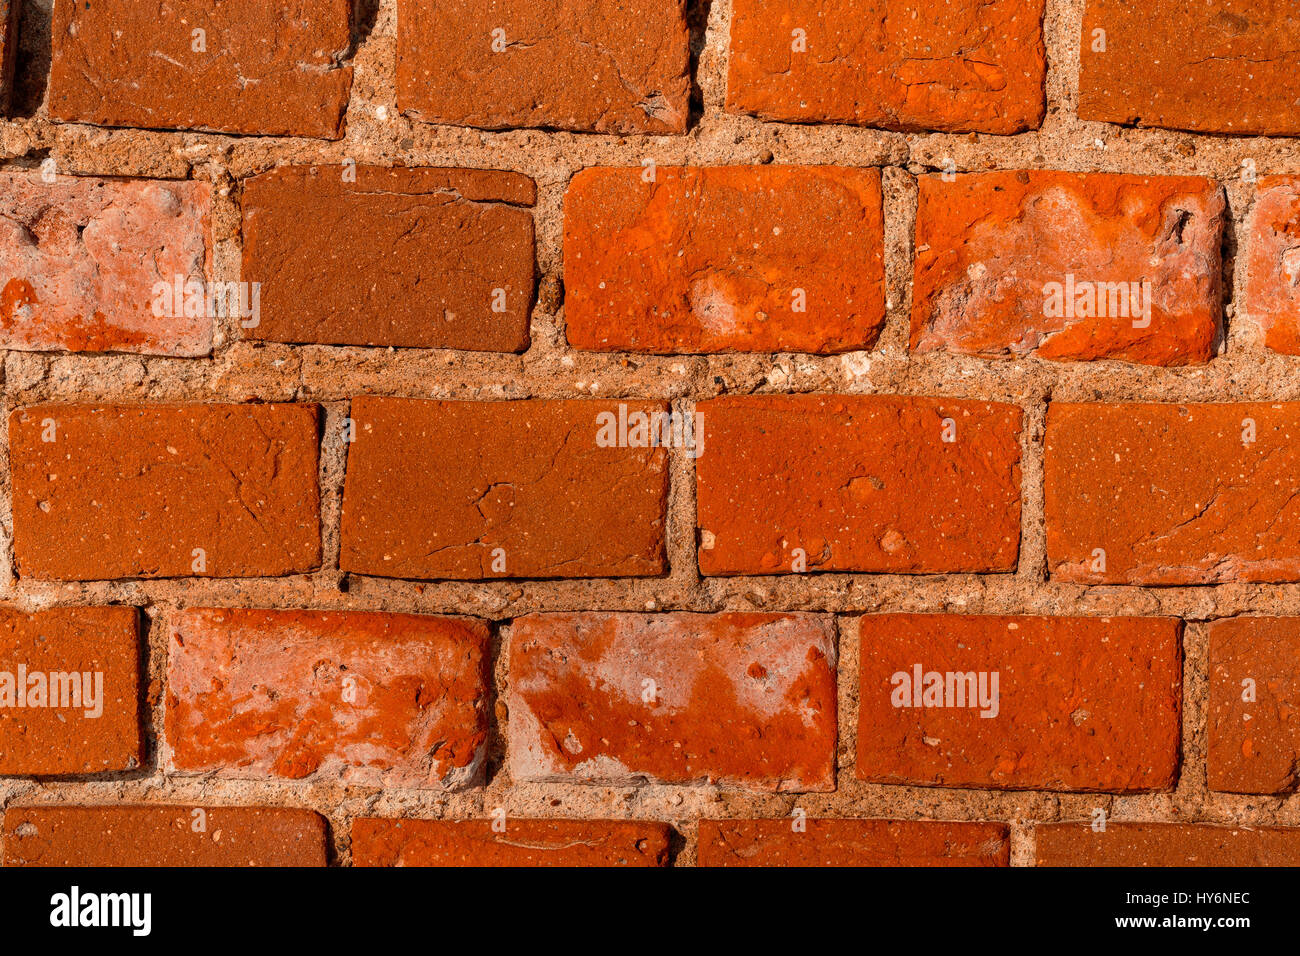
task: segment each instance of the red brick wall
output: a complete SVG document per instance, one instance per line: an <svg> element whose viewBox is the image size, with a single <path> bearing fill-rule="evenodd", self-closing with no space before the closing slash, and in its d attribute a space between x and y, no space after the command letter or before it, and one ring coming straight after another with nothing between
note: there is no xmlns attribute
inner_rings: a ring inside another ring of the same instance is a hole
<svg viewBox="0 0 1300 956"><path fill-rule="evenodd" d="M172 3L160 20L134 2L0 4L0 341L6 428L0 431L0 825L4 864L655 865L1300 864L1300 459L1300 125L1300 26L1273 6L1106 0L960 0L908 9L881 0L349 1Z"/></svg>

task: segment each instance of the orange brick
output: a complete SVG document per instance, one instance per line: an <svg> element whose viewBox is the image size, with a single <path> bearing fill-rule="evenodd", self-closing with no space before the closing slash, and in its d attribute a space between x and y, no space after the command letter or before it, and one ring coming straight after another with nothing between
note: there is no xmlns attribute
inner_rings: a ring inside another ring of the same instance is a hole
<svg viewBox="0 0 1300 956"><path fill-rule="evenodd" d="M612 613L532 614L514 621L510 642L509 768L515 781L549 780L630 784L643 781L683 784L710 783L769 791L832 791L836 737L835 645L833 625L826 618L795 614L616 614Z"/></svg>
<svg viewBox="0 0 1300 956"><path fill-rule="evenodd" d="M1177 780L1180 738L1181 680L1180 621L1164 618L1067 618L943 615L874 615L861 618L857 776L874 783L957 787L1131 792L1172 789Z"/></svg>
<svg viewBox="0 0 1300 956"><path fill-rule="evenodd" d="M167 656L166 765L170 771L214 774L221 777L309 779L401 788L460 789L480 781L487 730L487 629L479 622L452 618L382 613L199 609L179 613Z"/></svg>
<svg viewBox="0 0 1300 956"><path fill-rule="evenodd" d="M1221 248L1225 217L1224 189L1208 179L1033 171L962 175L947 183L941 175L920 177L911 343L916 352L945 350L993 358L1031 355L1054 360L1116 359L1151 365L1182 365L1209 361L1220 333L1223 295Z"/></svg>
<svg viewBox="0 0 1300 956"><path fill-rule="evenodd" d="M1267 348L1289 355L1300 355L1300 177L1268 177L1258 182L1247 228L1248 237L1245 258L1246 279L1244 297L1244 318L1258 327Z"/></svg>
<svg viewBox="0 0 1300 956"><path fill-rule="evenodd" d="M545 5L522 0L494 0L488 6L476 0L397 0L396 102L402 111L425 122L495 129L540 127L608 133L684 133L687 125L690 87L688 34L684 0L563 0Z"/></svg>
<svg viewBox="0 0 1300 956"><path fill-rule="evenodd" d="M37 171L0 172L0 307L0 347L30 351L131 352L198 357L210 353L215 310L207 304L217 293L211 286L211 189L206 183L59 176L46 183Z"/></svg>
<svg viewBox="0 0 1300 956"><path fill-rule="evenodd" d="M164 6L141 4L134 0L96 0L91 4L61 1L53 9L53 46L48 99L49 115L58 121L138 128L207 130L232 133L341 138L353 71L344 61L351 49L352 0L287 0L270 6L262 0L169 0Z"/></svg>
<svg viewBox="0 0 1300 956"><path fill-rule="evenodd" d="M1207 766L1209 787L1213 790L1247 793L1292 793L1298 784L1297 765L1300 761L1300 618L1239 617L1210 624L1208 740Z"/></svg>
<svg viewBox="0 0 1300 956"><path fill-rule="evenodd" d="M239 866L314 867L326 866L326 826L324 818L308 810L273 808L120 805L116 806L10 806L4 813L4 866L89 867L231 867Z"/></svg>
<svg viewBox="0 0 1300 956"><path fill-rule="evenodd" d="M705 441L697 463L700 570L707 575L789 573L805 560L808 571L938 572L1014 570L1020 539L1019 456L1020 409L1010 405L943 399L888 396L771 395L727 397L699 403Z"/></svg>
<svg viewBox="0 0 1300 956"><path fill-rule="evenodd" d="M669 353L740 351L840 352L873 347L885 318L882 193L880 171L829 167L761 166L753 167L659 168L649 183L642 168L586 169L575 176L565 197L565 318L570 344L583 349Z"/></svg>
<svg viewBox="0 0 1300 956"><path fill-rule="evenodd" d="M702 820L699 825L698 865L704 867L749 866L931 867L936 866L1007 866L1009 862L1009 829L1005 824L851 819L802 820L804 831L794 831L792 819L764 819L760 820Z"/></svg>
<svg viewBox="0 0 1300 956"><path fill-rule="evenodd" d="M663 403L585 401L443 402L366 397L353 400L356 441L349 452L342 518L341 569L352 572L393 577L467 579L529 577L639 576L665 571L664 526L667 496L667 455L664 447L638 447L611 432L613 445L602 444L603 415L620 420L668 411Z"/></svg>
<svg viewBox="0 0 1300 956"><path fill-rule="evenodd" d="M65 580L190 576L237 577L287 574L312 570L320 564L317 405L254 405L194 404L190 405L45 405L17 409L9 417L10 459L13 472L14 547L18 572L23 577Z"/></svg>
<svg viewBox="0 0 1300 956"><path fill-rule="evenodd" d="M1088 0L1082 30L1078 112L1080 119L1216 133L1280 135L1300 134L1300 119L1294 107L1300 95L1300 27L1290 3L1262 4L1231 0L1191 3L1181 0Z"/></svg>
<svg viewBox="0 0 1300 956"><path fill-rule="evenodd" d="M1042 33L1043 0L948 0L944 3L906 6L886 0L735 0L732 12L726 104L729 110L781 121L850 123L904 131L981 132L1007 134L1038 128L1044 116L1045 51Z"/></svg>
<svg viewBox="0 0 1300 956"><path fill-rule="evenodd" d="M0 774L26 776L99 773L137 769L143 757L138 698L139 648L137 610L129 607L69 607L27 614L8 608L0 609Z"/></svg>
<svg viewBox="0 0 1300 956"><path fill-rule="evenodd" d="M1038 866L1063 867L1097 866L1120 867L1195 867L1300 866L1300 828L1238 827L1186 824L1140 823L1108 823L1105 832L1094 832L1089 824L1068 823L1038 826L1035 830Z"/></svg>
<svg viewBox="0 0 1300 956"><path fill-rule="evenodd" d="M1052 576L1064 582L1181 585L1242 581L1279 582L1300 580L1300 472L1297 468L1296 441L1300 434L1300 403L1263 403L1166 405L1051 404L1045 433L1045 502L1048 562Z"/></svg>
<svg viewBox="0 0 1300 956"><path fill-rule="evenodd" d="M667 865L671 829L667 825L649 822L505 819L503 832L494 831L494 820L459 821L358 818L352 825L352 862L354 866L503 867L609 867L618 866L651 867Z"/></svg>

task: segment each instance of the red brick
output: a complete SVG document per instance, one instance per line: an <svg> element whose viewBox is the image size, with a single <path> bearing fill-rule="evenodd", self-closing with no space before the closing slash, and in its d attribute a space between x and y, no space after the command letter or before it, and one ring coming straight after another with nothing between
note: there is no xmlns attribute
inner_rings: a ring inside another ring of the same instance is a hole
<svg viewBox="0 0 1300 956"><path fill-rule="evenodd" d="M143 757L138 704L139 653L137 610L129 607L71 607L28 614L0 607L0 774L26 776L99 773L137 769Z"/></svg>
<svg viewBox="0 0 1300 956"><path fill-rule="evenodd" d="M1043 0L949 0L942 4L904 5L887 0L734 0L731 26L726 108L773 120L850 123L906 131L932 130L1008 134L1038 128L1044 117L1045 50L1042 33Z"/></svg>
<svg viewBox="0 0 1300 956"><path fill-rule="evenodd" d="M492 820L459 821L358 818L352 825L352 862L353 866L500 867L651 867L667 865L671 829L666 824L631 821L598 821L506 819L504 832L494 832Z"/></svg>
<svg viewBox="0 0 1300 956"><path fill-rule="evenodd" d="M1035 830L1038 866L1065 867L1096 866L1123 867L1203 867L1300 866L1300 829L1269 827L1234 827L1187 824L1139 823L1108 823L1104 833L1093 832L1090 824L1070 823L1038 826Z"/></svg>
<svg viewBox="0 0 1300 956"><path fill-rule="evenodd" d="M59 177L46 183L36 171L0 172L0 347L24 350L118 351L187 356L208 355L212 346L213 311L207 308L204 294L211 276L210 186L198 182ZM185 291L181 298L159 295L163 287Z"/></svg>
<svg viewBox="0 0 1300 956"><path fill-rule="evenodd" d="M1288 355L1300 355L1300 177L1268 177L1257 183L1254 201L1247 227L1248 243L1244 258L1246 272L1243 317L1258 327L1266 347Z"/></svg>
<svg viewBox="0 0 1300 956"><path fill-rule="evenodd" d="M1181 680L1180 621L1166 618L1065 618L944 615L875 615L861 618L857 777L875 783L984 788L1133 792L1172 789L1177 781L1180 738ZM984 680L984 699L971 706L966 688L949 674ZM931 673L943 678L942 697L916 699L931 688ZM914 677L917 666L925 676L918 687ZM997 695L992 694L993 673L998 675Z"/></svg>
<svg viewBox="0 0 1300 956"><path fill-rule="evenodd" d="M826 791L834 789L836 734L835 638L833 624L825 618L796 614L616 614L591 612L529 615L514 621L510 642L509 768L514 781L553 780L628 785L644 781L683 784L711 783L769 791Z"/></svg>
<svg viewBox="0 0 1300 956"><path fill-rule="evenodd" d="M894 572L1012 571L1016 566L1020 536L1019 461L1020 409L1010 405L915 397L787 395L727 397L699 403L705 441L697 465L700 570L707 575L790 573L803 550L808 570Z"/></svg>
<svg viewBox="0 0 1300 956"><path fill-rule="evenodd" d="M130 805L122 806L10 806L5 812L4 866L161 867L232 867L236 866L315 867L326 866L326 823L318 814L302 809Z"/></svg>
<svg viewBox="0 0 1300 956"><path fill-rule="evenodd" d="M1300 580L1300 480L1295 449L1300 430L1300 403L1258 403L1174 405L1053 404L1049 407L1045 440L1045 503L1048 562L1052 577L1069 582L1162 585L1206 584L1238 581L1281 582ZM1254 440L1246 443L1253 425Z"/></svg>
<svg viewBox="0 0 1300 956"><path fill-rule="evenodd" d="M583 349L678 353L737 351L840 352L873 347L885 319L882 192L879 171L828 167L762 166L656 169L651 183L641 168L595 168L576 174L565 198L565 317L570 344Z"/></svg>
<svg viewBox="0 0 1300 956"><path fill-rule="evenodd" d="M9 417L10 460L13 473L14 546L17 569L22 578L65 580L198 576L227 577L282 575L316 569L321 559L317 473L319 408L314 405L191 405L44 405L17 409Z"/></svg>
<svg viewBox="0 0 1300 956"><path fill-rule="evenodd" d="M21 7L19 0L0 0L0 115L4 115L9 106L15 63L17 57L19 16Z"/></svg>
<svg viewBox="0 0 1300 956"><path fill-rule="evenodd" d="M381 613L204 609L181 612L172 633L167 665L166 766L172 771L213 773L220 777L331 780L373 786L460 789L480 780L487 730L487 629L482 623L450 618Z"/></svg>
<svg viewBox="0 0 1300 956"><path fill-rule="evenodd" d="M1262 4L1231 0L1191 3L1184 0L1088 0L1082 31L1078 113L1079 118L1131 125L1236 134L1293 135L1300 132L1300 118L1294 106L1300 97L1300 24L1290 3ZM1099 49L1098 31L1104 31L1104 52Z"/></svg>
<svg viewBox="0 0 1300 956"><path fill-rule="evenodd" d="M1247 793L1293 793L1300 782L1296 772L1300 761L1300 618L1243 617L1213 622L1209 629L1208 783L1211 790Z"/></svg>
<svg viewBox="0 0 1300 956"><path fill-rule="evenodd" d="M600 415L620 415L618 403L591 401L446 402L362 397L352 401L356 440L349 453L343 506L340 566L344 571L393 577L461 579L656 575L665 571L664 528L667 493L667 454L663 447L603 447L598 444ZM667 412L662 403L625 402L627 416Z"/></svg>
<svg viewBox="0 0 1300 956"><path fill-rule="evenodd" d="M1207 179L1034 171L961 175L946 183L942 175L920 177L911 343L917 352L945 350L987 357L1035 356L1056 360L1116 359L1152 365L1182 365L1209 361L1221 330L1222 284L1221 243L1226 216L1223 188Z"/></svg>
<svg viewBox="0 0 1300 956"><path fill-rule="evenodd" d="M351 48L351 0L287 0L273 5L260 0L173 0L161 7L130 0L98 0L91 4L60 1L53 10L53 42L48 101L49 116L58 121L159 129L190 129L232 133L340 138L351 85L351 66L342 62Z"/></svg>
<svg viewBox="0 0 1300 956"><path fill-rule="evenodd" d="M523 351L529 344L529 317L534 285L534 230L531 210L536 191L532 180L517 173L476 170L319 166L279 168L248 180L243 191L243 280L261 283L260 323L244 332L247 338L299 343Z"/></svg>
<svg viewBox="0 0 1300 956"><path fill-rule="evenodd" d="M420 0L397 0L397 104L402 111L425 122L486 128L541 127L610 133L685 133L690 89L688 36L684 0L571 0L542 4L521 0L496 0L487 7L478 0L443 0L435 5Z"/></svg>
<svg viewBox="0 0 1300 956"><path fill-rule="evenodd" d="M852 819L803 820L804 832L795 832L793 819L765 819L757 820L702 820L699 825L698 865L705 867L815 866L874 867L1009 866L1009 831L1006 824Z"/></svg>

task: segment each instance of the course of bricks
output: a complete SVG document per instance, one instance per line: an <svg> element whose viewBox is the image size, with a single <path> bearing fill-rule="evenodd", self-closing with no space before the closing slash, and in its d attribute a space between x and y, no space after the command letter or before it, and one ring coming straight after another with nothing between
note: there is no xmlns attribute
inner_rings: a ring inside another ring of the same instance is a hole
<svg viewBox="0 0 1300 956"><path fill-rule="evenodd" d="M1155 0L967 0L911 5L878 0L296 0L0 2L0 340L6 425L0 432L0 831L4 865L1216 865L1300 865L1300 152L1300 18L1285 5ZM204 294L256 282L251 301Z"/></svg>

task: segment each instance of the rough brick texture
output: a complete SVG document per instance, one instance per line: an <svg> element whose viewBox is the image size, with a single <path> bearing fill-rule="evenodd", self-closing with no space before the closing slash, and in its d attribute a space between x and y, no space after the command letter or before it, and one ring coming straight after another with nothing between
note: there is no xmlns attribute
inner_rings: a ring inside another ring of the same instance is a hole
<svg viewBox="0 0 1300 956"><path fill-rule="evenodd" d="M349 452L342 521L341 569L364 574L411 578L568 577L650 575L664 570L664 524L668 476L664 447L602 446L602 414L636 425L631 416L668 412L662 403L634 402L623 405L591 401L433 402L365 397L352 403L356 439ZM629 428L616 429L626 439Z"/></svg>
<svg viewBox="0 0 1300 956"><path fill-rule="evenodd" d="M954 0L943 4L907 5L883 0L733 0L726 102L728 109L783 121L852 123L898 130L973 131L1006 134L1037 128L1044 117L1045 50L1041 31L1043 0Z"/></svg>
<svg viewBox="0 0 1300 956"><path fill-rule="evenodd" d="M89 4L59 0L53 7L53 50L49 84L49 113L57 121L146 128L209 130L235 133L340 138L351 84L352 68L342 61L349 55L352 0L292 0L270 5L261 0L173 0L162 7L131 0L97 0Z"/></svg>
<svg viewBox="0 0 1300 956"><path fill-rule="evenodd" d="M664 824L648 822L548 820L519 819L460 821L359 818L353 822L351 850L353 866L500 867L563 867L664 866L668 859L670 828Z"/></svg>
<svg viewBox="0 0 1300 956"><path fill-rule="evenodd" d="M529 341L528 322L534 283L533 219L530 209L536 193L533 181L516 173L474 170L318 166L280 168L248 180L243 193L243 281L260 283L260 316L246 319L246 337L285 342L512 351L525 350Z"/></svg>
<svg viewBox="0 0 1300 956"><path fill-rule="evenodd" d="M538 127L613 133L682 133L686 129L690 83L688 39L684 0L565 0L541 5L527 0L449 0L435 4L417 0L398 0L396 84L399 109L423 121L495 129Z"/></svg>
<svg viewBox="0 0 1300 956"><path fill-rule="evenodd" d="M510 639L510 772L516 780L577 779L625 785L640 780L685 784L709 782L772 791L833 790L836 729L834 630L825 618L803 615L725 613L645 615L593 613L529 615L514 622Z"/></svg>
<svg viewBox="0 0 1300 956"><path fill-rule="evenodd" d="M1210 682L1207 767L1209 786L1211 790L1250 793L1293 793L1300 782L1296 775L1300 759L1300 618L1272 618L1248 616L1216 621L1210 625Z"/></svg>
<svg viewBox="0 0 1300 956"><path fill-rule="evenodd" d="M1180 732L1181 686L1180 622L1174 619L970 616L952 615L874 615L860 618L858 777L876 783L1015 789L1136 791L1172 789L1177 779Z"/></svg>
<svg viewBox="0 0 1300 956"><path fill-rule="evenodd" d="M192 806L120 806L9 807L4 814L4 866L153 867L242 867L246 866L317 867L326 865L326 821L314 812L299 809Z"/></svg>
<svg viewBox="0 0 1300 956"><path fill-rule="evenodd" d="M1267 177L1257 183L1248 229L1248 249L1245 259L1246 278L1244 308L1246 318L1256 326L1268 348L1290 355L1300 355L1300 177L1279 177Z"/></svg>
<svg viewBox="0 0 1300 956"><path fill-rule="evenodd" d="M181 612L170 639L167 667L166 737L169 770L235 777L329 780L401 788L459 789L479 781L487 730L486 629L479 623L439 617L370 613L202 609Z"/></svg>
<svg viewBox="0 0 1300 956"><path fill-rule="evenodd" d="M41 172L0 172L0 347L27 350L113 351L195 356L211 352L214 314L207 306L211 266L210 187L202 183L56 176L46 182Z"/></svg>
<svg viewBox="0 0 1300 956"><path fill-rule="evenodd" d="M99 773L139 769L143 756L138 694L138 612L132 607L59 608L28 614L7 608L0 609L0 774L28 776Z"/></svg>
<svg viewBox="0 0 1300 956"><path fill-rule="evenodd" d="M1009 862L1009 829L1003 824L844 819L800 820L803 831L794 830L794 819L764 819L760 820L701 820L697 865L706 867L815 866L863 867L1007 866Z"/></svg>
<svg viewBox="0 0 1300 956"><path fill-rule="evenodd" d="M1300 477L1294 456L1300 425L1300 403L1155 405L1052 404L1048 412L1045 445L1045 504L1049 573L1062 581L1162 585L1300 580Z"/></svg>
<svg viewBox="0 0 1300 956"><path fill-rule="evenodd" d="M585 170L575 176L565 198L565 314L569 341L575 348L673 353L737 351L839 352L872 347L885 319L882 198L879 171L822 167L763 166L698 169L662 168L651 171L635 168Z"/></svg>
<svg viewBox="0 0 1300 956"><path fill-rule="evenodd" d="M1290 3L1252 3L1236 0L1208 3L1183 0L1088 0L1083 25L1078 113L1081 119L1123 124L1231 134L1300 134L1300 119L1294 105L1300 98L1300 24Z"/></svg>
<svg viewBox="0 0 1300 956"><path fill-rule="evenodd" d="M927 398L810 395L725 397L698 404L706 441L697 462L699 565L705 575L790 573L804 562L808 571L892 571L896 572L1007 571L1015 568L1020 536L1019 505L1020 409L1008 405Z"/></svg>
<svg viewBox="0 0 1300 956"><path fill-rule="evenodd" d="M13 473L14 550L18 571L23 577L62 580L169 577L199 575L218 577L280 575L311 570L320 563L317 457L318 407L311 405L245 405L199 404L130 406L48 405L17 409L9 417L10 462Z"/></svg>
<svg viewBox="0 0 1300 956"><path fill-rule="evenodd" d="M1300 866L1300 828L1260 827L1237 827L1151 823L1108 823L1105 832L1094 832L1089 824L1061 824L1038 826L1034 834L1037 846L1037 865L1061 867L1099 866L1122 867L1203 867Z"/></svg>
<svg viewBox="0 0 1300 956"><path fill-rule="evenodd" d="M1208 179L1023 171L962 175L948 182L943 175L920 176L911 342L916 351L948 350L987 357L1028 356L1059 360L1116 359L1158 366L1208 362L1220 331L1223 307L1220 253L1225 214L1223 189Z"/></svg>

